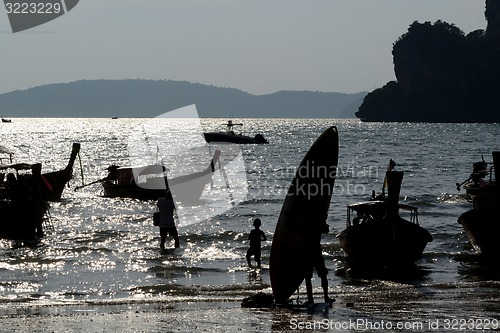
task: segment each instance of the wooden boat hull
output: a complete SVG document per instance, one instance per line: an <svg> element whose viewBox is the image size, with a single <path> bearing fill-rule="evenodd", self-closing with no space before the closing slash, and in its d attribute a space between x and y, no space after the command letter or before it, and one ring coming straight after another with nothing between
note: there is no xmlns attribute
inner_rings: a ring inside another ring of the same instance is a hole
<svg viewBox="0 0 500 333"><path fill-rule="evenodd" d="M61 201L62 193L67 183L72 179L73 173L73 167L76 157L80 150L80 143L73 143L72 149L69 161L65 169L53 172L41 174L45 180L40 188L40 192L41 198L47 201ZM46 181L50 186L50 187L44 182Z"/></svg>
<svg viewBox="0 0 500 333"><path fill-rule="evenodd" d="M210 182L215 171L215 164L219 157L221 151L217 150L214 155L210 164L205 170L187 175L176 177L170 179L163 177L153 177L149 178L143 183L118 184L114 181L106 180L102 182L105 197L118 197L131 198L143 200L156 200L164 196L167 188L171 191L174 201L182 203L191 204L199 203L199 200L205 188Z"/></svg>
<svg viewBox="0 0 500 333"><path fill-rule="evenodd" d="M399 218L394 220L390 220L382 219L369 221L355 226L350 226L337 235L342 248L347 255L350 261L354 263L375 263L383 265L389 265L411 263L420 258L428 242L432 241L432 236L427 230L414 223Z"/></svg>
<svg viewBox="0 0 500 333"><path fill-rule="evenodd" d="M66 185L72 178L72 169L70 170L62 170L54 172L43 174L43 176L46 180L51 186L52 190L45 186L41 186L41 196L44 200L49 201L60 201L62 197L62 194Z"/></svg>
<svg viewBox="0 0 500 333"><path fill-rule="evenodd" d="M334 185L338 156L338 133L336 127L330 127L321 135L311 147L300 164L286 196L274 233L270 257L270 277L274 297L277 304L285 304L290 296L299 288L310 266L309 251L307 247L311 242L309 233L305 232L309 228L316 228L325 223ZM327 170L325 174L312 171ZM313 189L323 189L313 194ZM310 170L311 166L315 170Z"/></svg>
<svg viewBox="0 0 500 333"><path fill-rule="evenodd" d="M474 248L480 253L486 256L496 256L500 254L500 243L498 239L500 232L500 218L498 214L500 208L499 205L489 205L471 210L464 213L458 218L458 222L462 225L467 236Z"/></svg>
<svg viewBox="0 0 500 333"><path fill-rule="evenodd" d="M102 184L104 192L104 197L115 197L130 198L144 200L156 200L165 195L165 189L151 189L143 188L135 184L119 185L109 181L103 181Z"/></svg>

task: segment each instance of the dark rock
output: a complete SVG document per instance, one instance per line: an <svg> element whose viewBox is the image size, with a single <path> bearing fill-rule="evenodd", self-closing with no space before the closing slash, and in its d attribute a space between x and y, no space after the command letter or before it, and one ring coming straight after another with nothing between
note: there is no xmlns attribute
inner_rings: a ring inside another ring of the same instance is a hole
<svg viewBox="0 0 500 333"><path fill-rule="evenodd" d="M500 92L500 19L500 1L486 1L486 16L488 20L488 31L476 30L466 36L460 29L453 25L439 20L433 24L429 22L421 23L415 22L410 25L408 32L402 35L394 44L392 53L397 81L392 81L368 94L355 115L365 121L401 121L424 122L500 122L500 111L496 99Z"/></svg>

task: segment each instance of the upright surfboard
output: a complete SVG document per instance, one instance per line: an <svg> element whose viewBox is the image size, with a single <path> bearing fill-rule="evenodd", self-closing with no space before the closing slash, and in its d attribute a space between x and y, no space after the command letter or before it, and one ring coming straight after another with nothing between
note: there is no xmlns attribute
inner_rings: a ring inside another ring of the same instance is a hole
<svg viewBox="0 0 500 333"><path fill-rule="evenodd" d="M306 231L319 227L325 223L334 187L338 158L338 132L336 127L330 127L324 131L311 147L298 167L295 177L290 186L281 211L273 238L269 264L271 283L274 299L277 304L286 304L290 296L298 289L305 277L307 271L310 267L311 258L309 258L308 244L311 244L311 233Z"/></svg>

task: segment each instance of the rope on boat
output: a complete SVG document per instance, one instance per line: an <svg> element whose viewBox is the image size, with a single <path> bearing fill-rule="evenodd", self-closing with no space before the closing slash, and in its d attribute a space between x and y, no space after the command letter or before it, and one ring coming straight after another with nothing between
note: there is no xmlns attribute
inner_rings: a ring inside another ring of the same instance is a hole
<svg viewBox="0 0 500 333"><path fill-rule="evenodd" d="M221 163L220 157L219 156L218 160L221 173L223 176L229 196L230 201L233 207L236 205L234 198L228 179L227 174L224 168Z"/></svg>

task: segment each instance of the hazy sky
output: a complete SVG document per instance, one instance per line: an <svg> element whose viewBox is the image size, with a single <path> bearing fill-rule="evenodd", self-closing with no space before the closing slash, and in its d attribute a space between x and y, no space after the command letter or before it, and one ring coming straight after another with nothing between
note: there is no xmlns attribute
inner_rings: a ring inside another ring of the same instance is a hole
<svg viewBox="0 0 500 333"><path fill-rule="evenodd" d="M453 23L466 33L487 27L484 17L485 0L223 0L80 0L79 4L68 13L50 22L23 32L13 34L4 11L0 14L1 64L0 93L50 83L68 82L83 79L161 79L182 80L235 88L256 94L271 93L280 90L300 90L350 92L370 91L394 79L391 50L396 39L407 31L409 25L415 20L434 22L438 19Z"/></svg>

